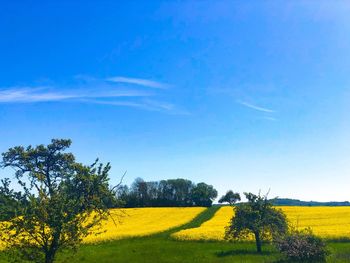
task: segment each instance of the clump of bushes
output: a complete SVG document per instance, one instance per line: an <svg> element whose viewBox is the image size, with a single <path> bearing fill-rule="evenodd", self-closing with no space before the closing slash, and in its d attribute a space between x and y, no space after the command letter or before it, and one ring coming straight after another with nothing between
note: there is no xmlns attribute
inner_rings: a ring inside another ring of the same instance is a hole
<svg viewBox="0 0 350 263"><path fill-rule="evenodd" d="M289 262L324 262L326 261L326 257L330 252L327 250L325 242L319 237L315 236L312 232L310 228L307 228L303 230L297 230L293 229L287 234L275 240L275 244L277 249L282 253Z"/></svg>

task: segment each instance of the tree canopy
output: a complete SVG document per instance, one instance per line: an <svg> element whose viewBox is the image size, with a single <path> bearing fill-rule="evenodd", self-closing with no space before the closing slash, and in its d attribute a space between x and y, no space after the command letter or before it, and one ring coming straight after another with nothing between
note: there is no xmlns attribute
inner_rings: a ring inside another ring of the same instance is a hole
<svg viewBox="0 0 350 263"><path fill-rule="evenodd" d="M18 146L10 149L2 155L1 167L8 167L13 168L17 186L21 191L16 193L11 187L10 179L4 179L0 192L0 198L9 204L16 204L12 209L2 209L2 217L7 219L6 224L1 224L0 238L11 252L15 252L12 256L16 255L20 258L49 263L54 261L57 251L63 248L76 248L83 238L89 234L92 229L98 227L99 223L107 216L108 212L105 201L110 199L109 182L108 174L111 165L98 164L98 160L89 166L76 162L73 154L64 151L71 146L71 140L53 139L49 145L30 146L26 147Z"/></svg>
<svg viewBox="0 0 350 263"><path fill-rule="evenodd" d="M261 245L263 240L269 240L274 238L275 236L285 234L288 228L286 217L282 211L273 207L271 202L267 198L267 196L256 195L251 193L243 193L248 201L248 202L240 204L234 208L235 210L235 214L231 220L230 224L226 229L226 239L235 239L244 238L252 234L255 238L257 250L260 254L262 250Z"/></svg>
<svg viewBox="0 0 350 263"><path fill-rule="evenodd" d="M130 188L125 185L120 187L117 192L117 198L119 203L123 203L125 207L136 207L169 206L183 207L188 206L211 206L213 201L217 196L217 192L213 186L203 183L204 182L196 184L189 180L185 179L173 179L150 182L147 182L140 178L137 178L133 183Z"/></svg>
<svg viewBox="0 0 350 263"><path fill-rule="evenodd" d="M241 200L240 194L239 193L235 193L231 190L230 190L226 192L226 194L221 197L218 202L221 203L229 203L230 205L234 205L236 202Z"/></svg>

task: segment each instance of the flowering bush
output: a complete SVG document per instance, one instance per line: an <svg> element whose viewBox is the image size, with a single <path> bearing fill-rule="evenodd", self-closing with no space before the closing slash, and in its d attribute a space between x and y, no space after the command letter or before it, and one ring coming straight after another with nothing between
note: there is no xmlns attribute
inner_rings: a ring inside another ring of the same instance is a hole
<svg viewBox="0 0 350 263"><path fill-rule="evenodd" d="M275 241L276 246L279 251L290 261L303 262L324 262L326 259L326 257L329 253L323 240L313 234L310 228L307 228L303 230L293 230L288 234L276 240Z"/></svg>

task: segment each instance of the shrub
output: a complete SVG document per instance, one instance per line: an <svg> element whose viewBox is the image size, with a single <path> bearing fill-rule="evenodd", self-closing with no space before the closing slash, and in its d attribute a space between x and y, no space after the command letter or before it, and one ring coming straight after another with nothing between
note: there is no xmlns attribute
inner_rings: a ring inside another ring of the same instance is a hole
<svg viewBox="0 0 350 263"><path fill-rule="evenodd" d="M287 260L291 261L300 262L325 262L326 257L329 253L323 240L313 234L310 228L302 230L293 230L289 233L279 239L275 240L276 248L285 256Z"/></svg>

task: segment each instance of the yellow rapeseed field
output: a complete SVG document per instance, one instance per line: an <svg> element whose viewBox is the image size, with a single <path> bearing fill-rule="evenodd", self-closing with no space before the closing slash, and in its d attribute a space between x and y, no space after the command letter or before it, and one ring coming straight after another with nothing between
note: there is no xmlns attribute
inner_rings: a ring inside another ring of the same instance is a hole
<svg viewBox="0 0 350 263"><path fill-rule="evenodd" d="M90 235L83 241L88 243L107 240L124 238L128 237L143 236L167 230L173 227L179 226L188 222L189 222L201 212L205 210L205 208L197 207L189 207L185 208L139 208L117 209L111 209L111 218L104 222L101 230L107 232L97 235Z"/></svg>
<svg viewBox="0 0 350 263"><path fill-rule="evenodd" d="M300 229L307 227L311 228L315 234L325 238L341 238L345 237L350 238L350 207L308 207L286 206L284 207L278 207L286 213L288 220L291 224ZM224 229L228 224L233 215L233 208L225 206L219 209L214 216L214 217L197 228L183 230L173 234L173 237L183 240L224 240Z"/></svg>
<svg viewBox="0 0 350 263"><path fill-rule="evenodd" d="M232 207L224 206L215 213L214 217L207 221L203 223L200 227L182 230L172 235L174 238L184 240L223 240L225 232L225 226L227 226L229 221L233 215L233 211Z"/></svg>
<svg viewBox="0 0 350 263"><path fill-rule="evenodd" d="M297 206L293 207L280 207L285 212L290 223L300 229L307 227L311 227L314 233L322 237L329 238L340 238L345 237L350 238L350 207L300 207Z"/></svg>
<svg viewBox="0 0 350 263"><path fill-rule="evenodd" d="M186 208L142 208L112 209L110 218L104 222L101 230L103 233L99 235L90 235L83 241L87 243L131 237L144 236L164 231L169 229L189 222L205 209L200 207L190 207ZM299 229L307 227L311 227L314 233L322 237L329 238L350 238L350 207L287 207L278 207L285 212L290 223ZM172 237L182 240L224 240L225 229L233 215L233 209L227 205L219 209L215 214L213 218L203 223L200 227L182 230L172 235Z"/></svg>
<svg viewBox="0 0 350 263"><path fill-rule="evenodd" d="M102 228L95 232L103 232L97 235L93 234L85 238L84 242L89 243L107 240L126 238L128 237L143 236L164 231L169 229L189 222L193 219L200 213L205 210L205 208L199 207L192 207L178 208L172 207L174 208L138 208L116 209L111 209L110 214L112 215L108 219L102 223ZM0 242L0 251L6 246Z"/></svg>

